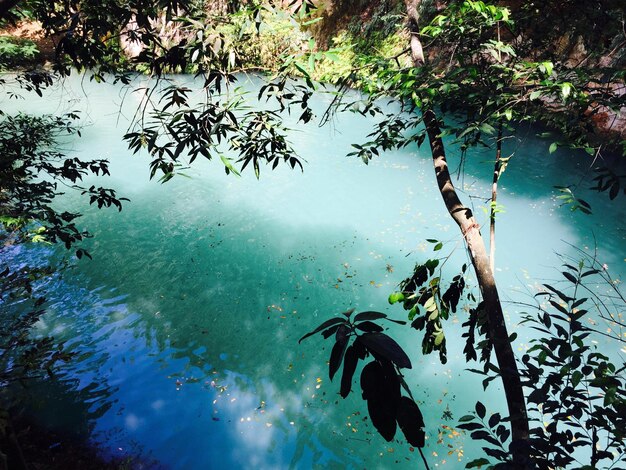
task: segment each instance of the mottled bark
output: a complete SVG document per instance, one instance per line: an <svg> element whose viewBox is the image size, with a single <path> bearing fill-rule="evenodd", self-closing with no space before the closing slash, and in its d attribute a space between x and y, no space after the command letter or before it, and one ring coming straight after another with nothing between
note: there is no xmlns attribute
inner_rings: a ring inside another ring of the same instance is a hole
<svg viewBox="0 0 626 470"><path fill-rule="evenodd" d="M419 11L421 4L421 0L405 0L406 7L409 21L409 29L411 36L410 43L412 60L416 66L423 65L425 62L421 41L419 35Z"/></svg>
<svg viewBox="0 0 626 470"><path fill-rule="evenodd" d="M465 207L458 197L449 173L439 122L433 109L425 106L422 110L423 119L429 140L438 187L448 212L459 227L464 238L482 296L488 320L489 332L503 384L511 423L512 444L511 449L515 468L522 468L526 466L527 453L525 449L529 436L529 426L523 389L514 353L509 338L493 272L490 266L485 244L480 232L480 227L469 208ZM411 43L414 65L418 67L425 63L421 44L418 25L420 0L405 0L409 17L411 32Z"/></svg>

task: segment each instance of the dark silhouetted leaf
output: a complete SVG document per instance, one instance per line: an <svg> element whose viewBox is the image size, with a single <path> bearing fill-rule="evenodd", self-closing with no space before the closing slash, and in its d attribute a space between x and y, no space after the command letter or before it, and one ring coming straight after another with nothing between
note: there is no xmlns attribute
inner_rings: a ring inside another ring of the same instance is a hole
<svg viewBox="0 0 626 470"><path fill-rule="evenodd" d="M359 359L364 359L366 358L368 354L367 350L363 344L358 341L358 338L352 345Z"/></svg>
<svg viewBox="0 0 626 470"><path fill-rule="evenodd" d="M358 340L370 350L394 363L401 368L412 368L410 360L406 354L398 344L391 338L383 333L366 333L358 337Z"/></svg>
<svg viewBox="0 0 626 470"><path fill-rule="evenodd" d="M353 376L358 363L359 358L357 350L354 346L349 346L345 352L343 372L342 374L341 381L340 394L343 398L347 397L351 390Z"/></svg>
<svg viewBox="0 0 626 470"><path fill-rule="evenodd" d="M503 460L507 458L507 453L501 450L485 447L484 450L486 454L499 460ZM478 439L482 439L494 445L499 445L500 443L487 434L486 436L482 437L478 437Z"/></svg>
<svg viewBox="0 0 626 470"><path fill-rule="evenodd" d="M548 284L544 284L545 287L559 296L559 298L565 302L569 302L573 300L575 300L574 299L568 296L561 291Z"/></svg>
<svg viewBox="0 0 626 470"><path fill-rule="evenodd" d="M335 337L337 342L344 341L342 340L346 339L350 332L350 328L347 325L343 324L344 325L339 325L338 329L337 329Z"/></svg>
<svg viewBox="0 0 626 470"><path fill-rule="evenodd" d="M490 428L494 428L497 424L499 424L501 420L501 415L498 413L494 413L489 419L488 423Z"/></svg>
<svg viewBox="0 0 626 470"><path fill-rule="evenodd" d="M578 282L575 276L570 273L566 271L565 271L561 273L563 274L563 275L566 279L575 284Z"/></svg>
<svg viewBox="0 0 626 470"><path fill-rule="evenodd" d="M550 300L550 304L558 310L563 313L567 315L568 314L568 310L557 302Z"/></svg>
<svg viewBox="0 0 626 470"><path fill-rule="evenodd" d="M460 299L462 288L460 284L455 282L451 284L442 297L443 302L450 307L451 312L456 312L457 305Z"/></svg>
<svg viewBox="0 0 626 470"><path fill-rule="evenodd" d="M357 322L369 320L375 320L380 319L387 318L387 315L379 312L369 311L365 311L367 312L361 312L356 315L355 314L354 320L355 324Z"/></svg>
<svg viewBox="0 0 626 470"><path fill-rule="evenodd" d="M325 340L326 339L335 334L337 331L342 325L340 324L336 325L335 325L330 328L325 330L321 333Z"/></svg>
<svg viewBox="0 0 626 470"><path fill-rule="evenodd" d="M395 435L397 410L400 398L400 383L391 362L387 361L382 362L374 361L364 367L361 376L361 385L363 392L363 398L368 402L368 410L372 423L377 430L387 441L391 441Z"/></svg>
<svg viewBox="0 0 626 470"><path fill-rule="evenodd" d="M368 410L371 421L374 426L383 438L389 442L394 438L396 430L396 422L392 415L387 411L388 405L383 401L368 400Z"/></svg>
<svg viewBox="0 0 626 470"><path fill-rule="evenodd" d="M401 397L398 408L397 415L397 420L398 424L409 444L416 447L423 448L425 444L424 422L422 414L417 404L411 399L407 397Z"/></svg>
<svg viewBox="0 0 626 470"><path fill-rule="evenodd" d="M338 339L332 349L329 364L329 377L331 381L339 368L341 364L346 348L348 341L347 336L343 336L339 339Z"/></svg>
<svg viewBox="0 0 626 470"><path fill-rule="evenodd" d="M481 402L477 401L476 404L476 413L480 419L483 419L485 417L485 413L487 413L487 411L485 408L485 404L484 406Z"/></svg>
<svg viewBox="0 0 626 470"><path fill-rule="evenodd" d="M383 331L383 327L377 324L370 321L365 321L359 324L355 327L363 331L368 332L379 332Z"/></svg>
<svg viewBox="0 0 626 470"><path fill-rule="evenodd" d="M483 427L483 425L479 423L475 422L469 422L465 423L462 423L457 426L457 428L471 431L484 428Z"/></svg>
<svg viewBox="0 0 626 470"><path fill-rule="evenodd" d="M363 394L363 399L366 400L378 398L380 394L379 387L384 379L384 374L380 363L373 361L364 367L361 373L360 381Z"/></svg>
<svg viewBox="0 0 626 470"><path fill-rule="evenodd" d="M336 317L338 318L333 318L326 321L319 326L314 330L306 334L301 338L299 339L299 343L305 339L331 326L341 323L346 323L347 320L343 318L340 318Z"/></svg>

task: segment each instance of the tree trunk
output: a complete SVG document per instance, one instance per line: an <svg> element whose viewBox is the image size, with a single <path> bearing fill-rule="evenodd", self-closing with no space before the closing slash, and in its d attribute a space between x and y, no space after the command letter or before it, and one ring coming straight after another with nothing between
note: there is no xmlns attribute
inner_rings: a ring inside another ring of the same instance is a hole
<svg viewBox="0 0 626 470"><path fill-rule="evenodd" d="M495 274L495 253L496 249L495 232L496 213L497 193L497 188L502 166L501 156L502 146L502 122L499 123L496 147L496 159L494 165L494 172L492 184L492 194L490 208L490 244L489 242L490 251L489 258L491 271Z"/></svg>
<svg viewBox="0 0 626 470"><path fill-rule="evenodd" d="M480 232L480 228L470 209L462 204L456 192L449 173L440 127L436 114L431 108L426 107L421 110L430 144L438 188L450 215L459 227L464 237L482 296L488 321L489 334L492 342L502 380L510 417L512 438L511 451L515 468L527 467L527 445L529 437L529 427L525 401L521 380L507 330L494 276L490 266L485 244ZM424 58L418 28L420 0L405 0L410 23L412 56L416 67L423 65Z"/></svg>

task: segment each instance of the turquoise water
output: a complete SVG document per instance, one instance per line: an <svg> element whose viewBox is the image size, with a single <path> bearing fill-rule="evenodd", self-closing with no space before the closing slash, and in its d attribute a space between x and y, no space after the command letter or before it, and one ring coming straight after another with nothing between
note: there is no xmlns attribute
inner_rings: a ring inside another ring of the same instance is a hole
<svg viewBox="0 0 626 470"><path fill-rule="evenodd" d="M326 319L350 308L382 311L403 320L405 311L387 303L387 297L416 264L433 254L426 238L443 239L452 255L446 267L454 275L466 258L458 230L447 214L437 192L428 149L411 148L382 155L368 165L344 155L370 131L370 121L350 114L342 115L330 127L300 126L290 138L306 162L304 172L262 169L261 178L226 176L220 162L198 162L182 176L164 185L148 179L148 156L130 154L121 138L140 98L118 87L71 79L40 98L2 104L34 112L81 110L86 125L82 138L63 143L69 152L89 158L109 158L112 177L99 181L131 199L122 212L92 209L76 195L68 194L60 204L85 213L80 223L95 235L83 245L93 254L51 280L48 313L37 326L37 333L54 335L79 353L78 359L59 377L66 387L48 385L37 390L37 414L47 423L88 433L111 455L126 456L137 452L167 468L420 468L420 459L400 438L387 444L370 425L358 385L346 401L338 396L338 383L329 382L326 364L332 344L316 336L299 345L296 340ZM600 259L617 276L625 271L624 205L581 189L581 195L594 206L594 216L585 216L559 207L553 185L577 182L590 163L583 157L559 151L549 155L548 144L529 136L522 141L511 141L506 151L516 153L501 181L499 199L505 210L498 218L497 279L513 330L521 334L514 347L521 352L528 346L528 333L515 325L522 309L512 302L529 300L541 282L559 278L557 253L576 256L575 247L592 252L597 247ZM393 324L388 329L409 354L414 366L406 378L425 414L428 436L426 452L431 468L462 468L466 459L476 457L475 444L448 429L480 399L491 412L502 411L503 397L496 383L483 393L479 378L466 371L460 327L466 314L462 311L446 325L450 361L443 367L435 356L421 356L420 334ZM455 182L483 224L491 176L490 153L471 154L463 177ZM18 260L32 255L57 257L64 253L17 253ZM330 99L320 95L316 104L320 113ZM459 152L450 151L451 167L458 165ZM253 91L256 85L252 79L245 85Z"/></svg>

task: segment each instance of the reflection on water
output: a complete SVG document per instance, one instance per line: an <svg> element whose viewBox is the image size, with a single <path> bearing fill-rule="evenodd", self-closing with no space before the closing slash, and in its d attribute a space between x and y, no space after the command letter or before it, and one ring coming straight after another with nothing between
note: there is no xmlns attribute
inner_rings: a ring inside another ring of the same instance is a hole
<svg viewBox="0 0 626 470"><path fill-rule="evenodd" d="M63 401L67 393L50 386L42 396L52 401L59 416L91 415L94 432L114 455L124 455L136 444L169 468L415 468L421 459L400 440L387 443L371 428L357 382L349 399L340 399L337 383L329 383L326 363L332 345L314 337L298 345L298 338L329 317L354 306L357 310L378 309L400 320L406 313L387 304L387 296L412 268L431 254L426 238L437 238L456 248L446 268L453 274L466 259L458 231L446 214L436 190L429 155L410 149L388 154L368 165L342 156L369 131L365 119L345 115L333 129L310 127L297 130L291 139L307 161L304 174L283 169L262 172L261 179L226 177L219 165L199 164L188 172L190 178L179 178L163 186L147 180L147 158L130 156L120 138L125 128L116 126L120 89L84 83L90 100L75 101L82 95L70 82L45 102L51 109L84 106L93 123L72 146L78 154L110 158L113 178L102 182L132 200L121 213L94 210L70 195L63 203L86 214L82 221L96 236L85 244L95 259L82 261L51 283L50 310L38 326L39 333L52 333L80 353L77 360L63 373L85 405ZM515 300L539 278L555 277L553 251L574 252L560 241L593 248L593 230L602 230L600 253L604 262L623 272L623 207L586 194L601 216L584 217L559 208L551 188L584 171L584 163L570 155L547 155L546 144L530 139L519 147L504 176L499 201L506 207L498 222L497 276L505 299ZM483 394L479 378L465 371L459 328L466 316L463 310L447 324L450 361L443 367L435 357L420 355L421 336L392 324L389 330L407 350L415 367L405 377L424 407L428 435L426 454L432 467L460 468L459 460L473 457L474 444L449 428L481 398L493 412L503 410L502 394L495 385ZM468 160L464 179L458 183L481 218L491 174L488 153ZM528 333L518 328L518 350L527 347ZM128 100L120 121L135 105ZM512 324L520 313L510 306ZM53 423L55 418L37 411L43 419Z"/></svg>

